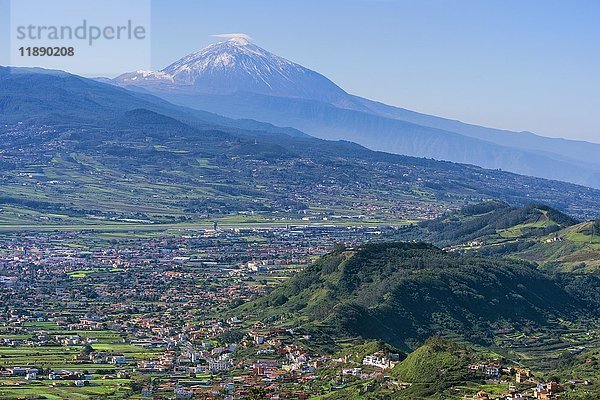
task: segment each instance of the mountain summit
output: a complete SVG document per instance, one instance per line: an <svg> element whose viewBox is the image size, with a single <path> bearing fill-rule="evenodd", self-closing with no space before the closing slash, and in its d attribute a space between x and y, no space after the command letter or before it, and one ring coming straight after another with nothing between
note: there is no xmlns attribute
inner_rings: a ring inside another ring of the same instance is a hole
<svg viewBox="0 0 600 400"><path fill-rule="evenodd" d="M512 132L472 125L387 105L349 94L323 75L272 53L250 42L246 34L218 35L230 40L215 43L199 51L184 57L159 71L140 71L124 74L108 82L134 90L149 92L175 104L210 112L231 118L256 120L280 126L292 127L320 139L351 141L378 151L478 165L482 167L571 182L600 189L600 144L545 137L526 132Z"/></svg>
<svg viewBox="0 0 600 400"><path fill-rule="evenodd" d="M160 71L138 71L121 75L114 80L121 85L132 85L144 87L156 87L169 88L186 93L221 95L228 95L240 92L248 92L268 95L321 101L342 106L350 100L350 95L323 75L274 54L250 42L249 38L242 36L233 36L229 40L212 44L173 63Z"/></svg>

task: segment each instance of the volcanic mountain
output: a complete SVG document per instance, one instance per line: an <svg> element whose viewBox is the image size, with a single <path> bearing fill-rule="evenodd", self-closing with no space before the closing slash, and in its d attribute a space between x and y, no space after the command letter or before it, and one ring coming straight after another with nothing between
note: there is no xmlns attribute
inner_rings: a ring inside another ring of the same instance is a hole
<svg viewBox="0 0 600 400"><path fill-rule="evenodd" d="M149 92L173 103L234 118L252 119L295 128L318 138L352 141L374 150L458 162L581 184L600 188L600 144L544 137L528 132L513 132L476 126L387 105L349 94L323 75L274 54L252 43L244 37L234 37L226 41L213 44L197 52L182 58L160 71L137 71L121 75L109 82L135 90Z"/></svg>
<svg viewBox="0 0 600 400"><path fill-rule="evenodd" d="M268 95L321 101L342 106L359 106L358 102L353 101L350 95L323 75L267 51L251 43L244 37L235 37L226 41L213 44L197 52L182 58L158 72L148 71L138 71L121 75L114 80L123 85L135 85L150 88L158 87L175 89L183 92L219 95L229 95L239 92L247 92Z"/></svg>

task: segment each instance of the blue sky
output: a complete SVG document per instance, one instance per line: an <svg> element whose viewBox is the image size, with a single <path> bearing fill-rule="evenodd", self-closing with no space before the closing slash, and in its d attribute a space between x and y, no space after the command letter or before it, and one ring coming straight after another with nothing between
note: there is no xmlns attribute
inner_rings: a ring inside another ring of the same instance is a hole
<svg viewBox="0 0 600 400"><path fill-rule="evenodd" d="M152 0L151 64L154 69L161 69L176 59L216 41L210 34L242 32L251 36L256 44L284 57L322 73L351 93L413 110L493 127L600 142L600 0L457 0L451 1L429 0L257 0ZM0 0L0 13L6 4L8 0Z"/></svg>

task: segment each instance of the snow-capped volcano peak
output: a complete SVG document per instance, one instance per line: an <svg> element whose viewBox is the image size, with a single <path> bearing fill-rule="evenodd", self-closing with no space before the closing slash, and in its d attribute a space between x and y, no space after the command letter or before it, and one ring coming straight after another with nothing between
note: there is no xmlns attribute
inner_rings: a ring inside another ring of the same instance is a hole
<svg viewBox="0 0 600 400"><path fill-rule="evenodd" d="M243 46L250 44L250 40L248 38L241 36L237 36L229 39L230 40L226 41L232 45Z"/></svg>
<svg viewBox="0 0 600 400"><path fill-rule="evenodd" d="M245 37L234 37L226 41L213 44L197 52L184 57L161 71L172 76L175 82L183 84L198 86L208 80L213 81L215 77L223 78L225 82L211 82L216 83L210 91L223 92L217 88L224 85L233 89L238 85L245 86L244 82L239 81L244 78L271 86L269 82L272 78L284 77L289 80L292 74L301 72L304 68L294 63L273 54L251 43ZM234 77L236 82L231 81Z"/></svg>
<svg viewBox="0 0 600 400"><path fill-rule="evenodd" d="M324 76L302 66L270 52L252 43L247 35L241 34L215 35L229 39L208 46L199 51L184 57L154 74L146 72L138 74L132 73L122 75L113 80L120 85L131 85L140 86L150 90L154 89L203 94L217 94L224 95L239 92L249 92L275 96L299 98L324 101L341 105L349 98L348 94Z"/></svg>

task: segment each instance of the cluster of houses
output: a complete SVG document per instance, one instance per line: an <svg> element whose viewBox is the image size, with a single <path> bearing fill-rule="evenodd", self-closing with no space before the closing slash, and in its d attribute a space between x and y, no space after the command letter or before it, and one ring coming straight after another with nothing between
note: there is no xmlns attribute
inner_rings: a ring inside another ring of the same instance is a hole
<svg viewBox="0 0 600 400"><path fill-rule="evenodd" d="M25 347L59 346L71 349L88 346L92 350L74 354L69 362L75 371L84 364L92 369L115 368L117 374L161 374L176 382L204 375L221 375L232 370L247 369L247 377L276 386L311 376L324 360L276 338L282 333L257 324L253 332L238 343L220 344L215 338L240 325L241 319L218 320L210 317L217 310L227 308L232 301L245 300L264 293L265 285L258 276L287 276L328 251L338 242L358 243L385 233L386 228L315 226L287 226L270 228L192 230L182 235L154 235L149 239L123 239L123 243L111 242L109 246L93 232L8 232L0 241L0 302L6 309L0 316L0 346ZM96 332L113 331L123 338L123 343L152 351L147 359L134 359L104 346L102 351L94 350ZM22 376L25 381L38 379L86 383L87 379L61 370L53 371L52 366L42 362L42 367L51 371L42 376L33 368ZM254 348L255 360L241 366L235 355L237 345ZM5 360L0 365L19 368ZM278 358L276 367L272 365L271 358ZM46 329L49 323L57 328Z"/></svg>
<svg viewBox="0 0 600 400"><path fill-rule="evenodd" d="M39 369L35 368L28 367L12 366L14 367L9 367L3 370L0 370L0 377L23 377L28 381L32 380L36 380L38 377Z"/></svg>
<svg viewBox="0 0 600 400"><path fill-rule="evenodd" d="M77 371L69 370L48 370L46 375L43 378L53 382L60 381L69 381L75 386L81 387L89 383L93 379L92 375ZM29 367L16 367L9 367L3 370L0 370L0 378L17 377L21 377L27 381L35 381L42 378L40 369Z"/></svg>
<svg viewBox="0 0 600 400"><path fill-rule="evenodd" d="M69 367L11 365L9 359L0 359L0 377L17 377L27 384L42 379L50 383L78 386L94 384L92 376L104 368L112 371L115 377L128 379L133 376L161 376L161 381L156 386L144 388L147 398L158 392L182 397L219 398L242 398L255 389L265 390L271 398L306 398L308 394L297 388L314 383L323 371L333 371L330 379L342 383L358 380L365 381L386 377L399 360L400 355L383 351L365 355L359 360L337 359L310 351L312 338L300 329L277 328L274 322L258 322L247 328L243 318L214 318L233 301L242 301L265 293L265 277L289 274L332 248L335 242L358 243L386 233L385 228L325 227L321 226L191 231L184 236L154 235L149 239L126 239L124 243L112 243L108 247L89 232L25 232L8 234L0 240L0 303L5 308L0 317L0 346L36 348L52 346L82 350L67 361ZM551 400L561 389L551 383L542 386L525 370L514 370L515 381L528 387L530 392L514 391L510 400L531 398ZM114 332L120 344L138 348L148 355L134 358L125 353L107 348L100 332ZM507 373L498 363L481 363L469 366L472 372L496 380ZM392 380L387 383L401 389L409 384ZM241 337L231 336L231 332L243 332ZM81 365L85 365L89 372L84 374Z"/></svg>
<svg viewBox="0 0 600 400"><path fill-rule="evenodd" d="M508 393L501 396L494 396L484 391L479 391L474 396L466 395L462 398L465 400L555 400L559 398L564 389L562 385L555 381L544 382L535 377L529 369L504 366L498 362L481 363L472 364L468 367L471 372L475 373L495 382L502 382L509 385ZM571 380L569 383L573 385L588 385L592 383L585 380ZM514 381L509 378L513 377Z"/></svg>

